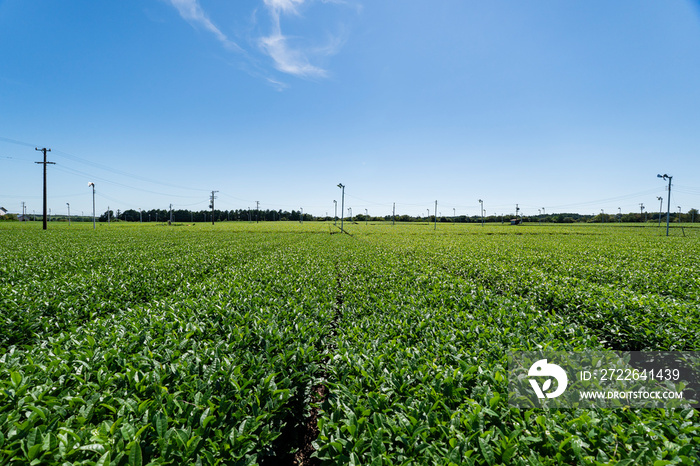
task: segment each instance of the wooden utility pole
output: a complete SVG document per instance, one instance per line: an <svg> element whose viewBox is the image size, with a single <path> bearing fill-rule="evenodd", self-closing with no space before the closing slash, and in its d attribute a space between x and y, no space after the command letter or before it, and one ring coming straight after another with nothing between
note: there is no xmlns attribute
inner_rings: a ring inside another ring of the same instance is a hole
<svg viewBox="0 0 700 466"><path fill-rule="evenodd" d="M35 150L43 152L43 162L34 162L38 164L43 164L43 230L47 230L47 167L46 169L47 164L55 164L55 162L47 162L47 152L51 152L51 149L44 148L40 149L35 147Z"/></svg>
<svg viewBox="0 0 700 466"><path fill-rule="evenodd" d="M214 211L214 200L218 197L214 195L219 191L212 190L214 191L211 191L211 200L210 205L212 213L212 224L213 226L215 222Z"/></svg>

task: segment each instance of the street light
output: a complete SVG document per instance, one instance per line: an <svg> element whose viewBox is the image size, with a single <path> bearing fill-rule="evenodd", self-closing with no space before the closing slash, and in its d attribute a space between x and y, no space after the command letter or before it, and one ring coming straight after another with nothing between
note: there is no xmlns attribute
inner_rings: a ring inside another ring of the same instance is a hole
<svg viewBox="0 0 700 466"><path fill-rule="evenodd" d="M437 222L437 218L438 212L437 207L438 209L438 202L436 199L435 204L435 208L434 225L434 230L436 230Z"/></svg>
<svg viewBox="0 0 700 466"><path fill-rule="evenodd" d="M681 206L677 206L679 210L678 224L679 223L681 223Z"/></svg>
<svg viewBox="0 0 700 466"><path fill-rule="evenodd" d="M480 203L481 207L482 226L483 228L484 222L484 216L483 201L484 200L480 199L477 201Z"/></svg>
<svg viewBox="0 0 700 466"><path fill-rule="evenodd" d="M667 224L666 235L668 238L669 234L670 211L671 184L672 180L672 176L667 175L667 174L662 175L657 173L657 177L665 180L668 179L668 188L667 211Z"/></svg>
<svg viewBox="0 0 700 466"><path fill-rule="evenodd" d="M659 216L658 226L660 227L661 221L662 209L663 197L658 197L657 195L657 200L659 200L660 201Z"/></svg>
<svg viewBox="0 0 700 466"><path fill-rule="evenodd" d="M344 230L343 222L344 204L344 191L345 185L341 184L340 182L337 186L341 189L342 193L341 202L341 234Z"/></svg>
<svg viewBox="0 0 700 466"><path fill-rule="evenodd" d="M368 217L368 209L365 209L366 221L366 225L367 227Z"/></svg>
<svg viewBox="0 0 700 466"><path fill-rule="evenodd" d="M621 209L622 208L618 207L618 215L619 217L618 222L621 223Z"/></svg>
<svg viewBox="0 0 700 466"><path fill-rule="evenodd" d="M304 208L300 207L300 224L304 225L303 224L303 209Z"/></svg>
<svg viewBox="0 0 700 466"><path fill-rule="evenodd" d="M93 229L95 229L95 185L93 182L89 182L88 185L88 187L92 187L93 209Z"/></svg>
<svg viewBox="0 0 700 466"><path fill-rule="evenodd" d="M337 200L333 200L334 204L334 226L337 225Z"/></svg>
<svg viewBox="0 0 700 466"><path fill-rule="evenodd" d="M69 227L71 224L70 207L70 204L69 203L65 203L67 204L68 211L68 215Z"/></svg>

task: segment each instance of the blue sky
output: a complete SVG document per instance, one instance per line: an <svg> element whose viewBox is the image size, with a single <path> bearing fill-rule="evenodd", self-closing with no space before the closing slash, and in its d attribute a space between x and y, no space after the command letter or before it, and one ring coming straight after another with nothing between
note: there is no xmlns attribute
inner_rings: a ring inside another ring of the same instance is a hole
<svg viewBox="0 0 700 466"><path fill-rule="evenodd" d="M547 212L638 212L640 202L654 213L667 192L657 173L674 175L671 210L700 208L700 79L700 7L692 1L466 1L410 2L394 0L125 0L117 2L0 0L0 205L18 213L24 200L29 210L41 211L41 169L34 146L50 147L49 206L56 213L92 211L89 180L97 186L97 210L174 208L207 209L209 191L218 190L218 209L262 207L333 215L333 199L340 201L339 181L346 185L346 204L356 213L389 214L395 201L398 213L424 215L437 199L442 215L477 215L481 198L488 213L514 213L516 203L527 216L544 207Z"/></svg>

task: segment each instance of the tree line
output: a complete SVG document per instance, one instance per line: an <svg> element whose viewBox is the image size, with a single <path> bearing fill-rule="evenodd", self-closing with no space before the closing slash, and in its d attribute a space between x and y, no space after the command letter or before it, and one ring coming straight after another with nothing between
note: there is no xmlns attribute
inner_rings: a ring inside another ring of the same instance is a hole
<svg viewBox="0 0 700 466"><path fill-rule="evenodd" d="M499 215L488 215L483 218L479 215L437 216L437 223L510 223L514 219L524 223L610 223L614 222L631 223L655 223L659 221L659 213L650 212L640 213L610 214L601 212L597 214L559 213L515 217L509 214ZM178 209L172 211L172 221L177 223L196 222L212 222L212 214L215 222L232 221L330 221L341 220L332 216L315 216L299 211L242 209L232 210L203 210L195 211ZM171 211L164 209L139 210L129 209L124 211L107 210L98 217L99 222L117 221L134 222L167 222L171 220ZM397 215L373 216L358 214L350 218L344 217L345 221L355 222L380 221L415 222L436 222L435 215L423 216ZM700 215L697 209L690 209L687 213L671 212L670 221L688 223L700 222ZM19 219L17 214L8 213L0 217L0 221L15 221ZM71 218L78 221L91 221L91 216L72 216ZM51 215L50 220L68 220L66 215ZM28 215L27 220L40 220L40 215ZM666 212L661 214L661 222L666 222Z"/></svg>
<svg viewBox="0 0 700 466"><path fill-rule="evenodd" d="M635 223L654 222L658 221L658 213L594 214L564 213L526 216L502 215L488 215L483 218L479 215L437 216L437 223L509 223L513 220L529 223L608 223L612 222ZM332 221L341 219L330 216L316 216L298 211L241 209L233 210L207 210L195 211L179 209L172 211L172 221L177 223L190 222L211 222L213 214L215 222L230 221L301 221L303 215L303 221ZM155 209L141 211L130 209L122 212L106 211L98 218L101 223L109 220L133 222L166 222L171 220L170 211L163 209ZM368 221L435 222L435 215L425 216L395 215L375 216L358 214L351 217L344 217L346 221L364 222ZM691 209L686 213L671 212L671 221L688 223L700 220L697 209ZM665 222L666 214L662 213L662 221Z"/></svg>

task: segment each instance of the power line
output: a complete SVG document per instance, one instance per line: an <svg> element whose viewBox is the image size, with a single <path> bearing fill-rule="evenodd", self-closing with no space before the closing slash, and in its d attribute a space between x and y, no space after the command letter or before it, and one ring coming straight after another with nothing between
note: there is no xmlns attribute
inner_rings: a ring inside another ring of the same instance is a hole
<svg viewBox="0 0 700 466"><path fill-rule="evenodd" d="M169 197L175 197L186 198L191 199L196 197L194 196L190 196L178 195L154 191L146 189L128 185L121 183L105 178L91 174L69 167L62 166L56 168L67 173L70 173L84 176L102 181L122 187L126 188Z"/></svg>
<svg viewBox="0 0 700 466"><path fill-rule="evenodd" d="M58 149L54 149L54 154L64 158L73 160L108 172L111 174L117 174L134 179L154 184L157 184L174 188L205 192L209 190L199 188L195 188L173 184L155 180L128 172L92 161ZM19 145L30 147L34 147L38 145L0 136L0 141L3 141Z"/></svg>
<svg viewBox="0 0 700 466"><path fill-rule="evenodd" d="M35 147L38 145L24 142L8 138L2 137L0 135L0 140L2 141L11 143L28 147Z"/></svg>

